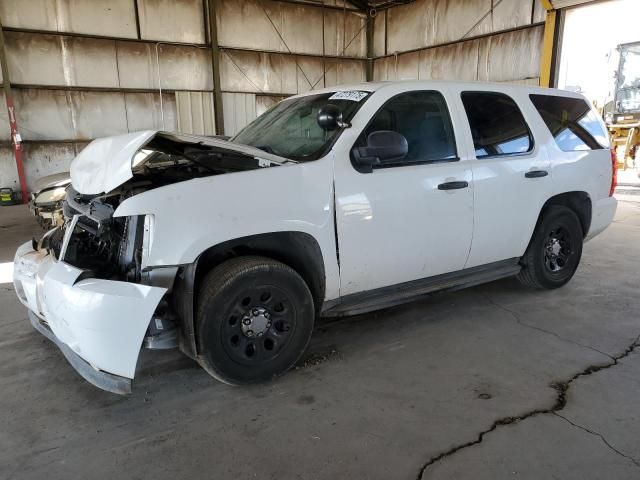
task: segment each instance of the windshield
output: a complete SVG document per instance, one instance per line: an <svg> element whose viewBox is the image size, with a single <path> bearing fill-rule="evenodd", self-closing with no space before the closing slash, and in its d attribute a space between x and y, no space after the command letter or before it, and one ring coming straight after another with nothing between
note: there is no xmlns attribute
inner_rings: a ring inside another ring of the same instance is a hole
<svg viewBox="0 0 640 480"><path fill-rule="evenodd" d="M315 160L325 154L340 134L341 128L331 131L322 130L317 121L317 116L320 109L328 104L332 104L340 108L344 122L350 122L357 111L371 93L358 91L346 91L312 95L284 100L263 114L244 128L230 142L252 146L277 155L294 160L303 161Z"/></svg>
<svg viewBox="0 0 640 480"><path fill-rule="evenodd" d="M629 47L621 53L621 69L620 88L636 88L640 87L640 45Z"/></svg>
<svg viewBox="0 0 640 480"><path fill-rule="evenodd" d="M617 99L618 111L625 112L636 111L640 110L640 45L633 45L623 49L621 53L620 70L618 82L619 82L619 89L617 93Z"/></svg>

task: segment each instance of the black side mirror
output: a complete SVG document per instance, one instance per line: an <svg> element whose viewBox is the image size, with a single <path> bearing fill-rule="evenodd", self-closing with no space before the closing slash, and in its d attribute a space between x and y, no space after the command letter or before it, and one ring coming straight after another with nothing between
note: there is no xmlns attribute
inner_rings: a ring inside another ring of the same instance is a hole
<svg viewBox="0 0 640 480"><path fill-rule="evenodd" d="M408 154L408 144L406 138L401 134L394 131L382 130L373 132L367 137L367 145L364 147L357 147L352 151L355 162L359 171L363 173L371 173L374 167L382 163L397 160L401 160Z"/></svg>
<svg viewBox="0 0 640 480"><path fill-rule="evenodd" d="M349 124L344 122L342 113L339 107L333 104L327 104L319 110L317 117L317 122L322 129L328 131L333 131L340 127L346 127L350 126Z"/></svg>

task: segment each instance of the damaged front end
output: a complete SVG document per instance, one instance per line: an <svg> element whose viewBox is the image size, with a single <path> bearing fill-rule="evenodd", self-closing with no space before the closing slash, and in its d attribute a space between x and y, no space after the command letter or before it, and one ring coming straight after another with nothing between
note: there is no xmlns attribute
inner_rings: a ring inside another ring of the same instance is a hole
<svg viewBox="0 0 640 480"><path fill-rule="evenodd" d="M98 196L100 197L84 196L69 187L63 208L65 223L62 228L56 229L42 239L39 247L47 250L57 259L62 260L83 270L86 276L97 278L139 282L144 221L144 216L114 218L113 214L120 200L121 195Z"/></svg>
<svg viewBox="0 0 640 480"><path fill-rule="evenodd" d="M57 344L70 362L83 377L98 387L117 393L129 393L134 376L140 348L168 348L177 345L177 316L170 310L173 282L179 267L175 265L147 267L147 256L153 240L153 215L117 216L116 211L122 203L146 191L195 178L279 165L280 163L246 147L232 145L219 139L183 136L154 132L141 132L93 141L73 162L71 168L72 185L67 189L64 205L64 225L47 232L42 239L24 244L17 250L14 265L14 284L19 299L29 310L33 326Z"/></svg>
<svg viewBox="0 0 640 480"><path fill-rule="evenodd" d="M85 379L102 389L121 394L130 392L141 344L148 334L150 321L159 309L169 288L143 281L141 263L144 240L145 216L114 217L113 213L122 199L133 193L128 189L106 195L82 195L69 186L63 208L65 219L64 225L49 231L39 240L25 244L17 251L14 266L14 283L19 299L28 307L32 326L58 345L68 360Z"/></svg>
<svg viewBox="0 0 640 480"><path fill-rule="evenodd" d="M41 227L46 230L63 225L64 219L62 209L67 187L71 181L69 172L63 172L57 174L46 176L37 181L34 187L29 203L29 210L36 218Z"/></svg>

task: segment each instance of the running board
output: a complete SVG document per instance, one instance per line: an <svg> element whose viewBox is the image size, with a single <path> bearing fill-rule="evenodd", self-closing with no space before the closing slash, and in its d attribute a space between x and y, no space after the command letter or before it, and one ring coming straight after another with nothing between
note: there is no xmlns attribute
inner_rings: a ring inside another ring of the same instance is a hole
<svg viewBox="0 0 640 480"><path fill-rule="evenodd" d="M437 292L452 291L474 286L504 278L516 275L520 272L519 258L511 259L422 279L412 281L364 292L360 292L343 297L335 301L325 302L320 315L325 317L356 315L390 307L405 303Z"/></svg>

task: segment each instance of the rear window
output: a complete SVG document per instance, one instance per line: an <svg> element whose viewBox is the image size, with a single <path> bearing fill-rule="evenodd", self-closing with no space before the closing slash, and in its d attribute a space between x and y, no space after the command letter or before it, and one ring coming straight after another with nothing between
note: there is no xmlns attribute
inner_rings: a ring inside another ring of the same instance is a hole
<svg viewBox="0 0 640 480"><path fill-rule="evenodd" d="M579 151L609 148L609 139L597 115L583 99L547 95L531 94L530 99L552 134L558 147L564 151Z"/></svg>
<svg viewBox="0 0 640 480"><path fill-rule="evenodd" d="M519 154L528 152L533 149L533 141L530 131L520 110L514 100L505 94L494 92L462 92L461 97L469 122L473 139L476 157L481 158Z"/></svg>

